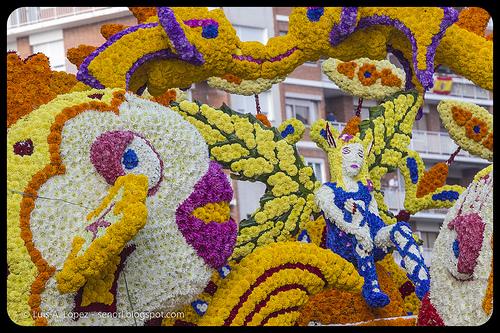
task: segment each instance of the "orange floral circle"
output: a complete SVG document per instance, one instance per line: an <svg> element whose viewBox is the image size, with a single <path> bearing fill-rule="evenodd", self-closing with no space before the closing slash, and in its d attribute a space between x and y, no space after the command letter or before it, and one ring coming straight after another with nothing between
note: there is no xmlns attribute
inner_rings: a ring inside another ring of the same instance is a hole
<svg viewBox="0 0 500 333"><path fill-rule="evenodd" d="M486 136L488 132L488 125L483 121L477 118L473 117L465 124L466 134L467 136L477 142L478 142Z"/></svg>
<svg viewBox="0 0 500 333"><path fill-rule="evenodd" d="M237 76L228 73L221 77L229 82L234 83L239 85L242 81L242 79Z"/></svg>
<svg viewBox="0 0 500 333"><path fill-rule="evenodd" d="M364 64L359 68L358 73L358 78L361 83L365 86L369 86L374 84L380 76L380 74L377 70L375 65L371 64Z"/></svg>
<svg viewBox="0 0 500 333"><path fill-rule="evenodd" d="M493 151L493 133L490 133L487 137L482 143L482 145L491 151Z"/></svg>

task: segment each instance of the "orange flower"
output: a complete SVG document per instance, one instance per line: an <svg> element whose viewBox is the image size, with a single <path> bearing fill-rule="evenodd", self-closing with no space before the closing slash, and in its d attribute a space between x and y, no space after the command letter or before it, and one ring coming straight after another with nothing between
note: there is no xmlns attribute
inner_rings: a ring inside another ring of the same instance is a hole
<svg viewBox="0 0 500 333"><path fill-rule="evenodd" d="M448 174L448 166L445 162L441 162L436 164L426 171L419 182L417 188L416 196L419 198L433 192L440 187L445 185Z"/></svg>
<svg viewBox="0 0 500 333"><path fill-rule="evenodd" d="M145 23L150 17L158 15L157 14L157 12L156 7L129 7L129 9L136 18L139 24Z"/></svg>
<svg viewBox="0 0 500 333"><path fill-rule="evenodd" d="M86 57L90 55L96 48L95 46L85 45L82 44L75 48L72 48L68 49L67 54L67 59L76 66L79 67Z"/></svg>
<svg viewBox="0 0 500 333"><path fill-rule="evenodd" d="M482 143L482 145L486 147L488 149L492 151L493 151L493 133L490 133L487 137Z"/></svg>
<svg viewBox="0 0 500 333"><path fill-rule="evenodd" d="M267 117L265 114L260 113L256 115L256 118L262 122L265 126L270 127L272 126Z"/></svg>
<svg viewBox="0 0 500 333"><path fill-rule="evenodd" d="M459 15L458 20L455 24L460 27L476 34L480 36L484 36L484 33L489 21L490 17L489 13L485 10L481 8L477 7L469 7L462 10Z"/></svg>
<svg viewBox="0 0 500 333"><path fill-rule="evenodd" d="M50 69L49 60L46 56L40 53L30 56L23 61L16 53L12 52L7 54L7 127L11 126L21 118L40 106L49 102L59 94L63 94L69 92L74 85L76 85L77 81L74 75L62 72L55 72Z"/></svg>
<svg viewBox="0 0 500 333"><path fill-rule="evenodd" d="M484 122L477 118L473 117L465 124L466 134L467 136L477 142L478 142L486 136L488 132L488 125Z"/></svg>
<svg viewBox="0 0 500 333"><path fill-rule="evenodd" d="M342 132L342 134L349 134L355 136L359 131L359 125L361 121L361 118L358 116L354 116L348 121L345 127Z"/></svg>
<svg viewBox="0 0 500 333"><path fill-rule="evenodd" d="M376 266L381 288L389 297L391 301L388 305L383 308L372 308L367 305L363 297L360 293L354 293L342 291L335 289L322 292L310 298L308 302L301 308L301 315L296 324L303 326L307 325L311 321L318 321L324 324L345 324L366 321L381 318L397 317L406 315L403 306L403 300L395 282L381 264L377 263Z"/></svg>
<svg viewBox="0 0 500 333"><path fill-rule="evenodd" d="M375 65L371 64L364 64L359 68L358 73L358 78L361 83L366 86L369 86L375 83L378 78L379 78L380 74L377 70Z"/></svg>
<svg viewBox="0 0 500 333"><path fill-rule="evenodd" d="M452 106L452 114L453 118L458 125L462 126L471 118L472 114L470 111L460 108L456 106Z"/></svg>
<svg viewBox="0 0 500 333"><path fill-rule="evenodd" d="M349 78L349 79L353 79L354 75L355 69L357 65L356 63L351 61L352 62L347 62L339 63L337 67L337 71L342 74L343 74Z"/></svg>
<svg viewBox="0 0 500 333"><path fill-rule="evenodd" d="M128 26L120 24L104 24L103 26L102 24L100 31L102 36L107 40L113 35L127 28L128 28Z"/></svg>
<svg viewBox="0 0 500 333"><path fill-rule="evenodd" d="M161 95L157 96L154 96L153 100L158 103L168 107L173 100L174 102L177 97L177 95L175 89L170 89L166 91Z"/></svg>
<svg viewBox="0 0 500 333"><path fill-rule="evenodd" d="M393 74L391 70L387 68L383 68L381 72L381 81L382 85L387 86L394 87L398 87L401 85L401 81L397 76Z"/></svg>
<svg viewBox="0 0 500 333"><path fill-rule="evenodd" d="M228 81L229 82L234 83L239 85L242 81L242 79L237 76L228 73L221 77L224 79Z"/></svg>

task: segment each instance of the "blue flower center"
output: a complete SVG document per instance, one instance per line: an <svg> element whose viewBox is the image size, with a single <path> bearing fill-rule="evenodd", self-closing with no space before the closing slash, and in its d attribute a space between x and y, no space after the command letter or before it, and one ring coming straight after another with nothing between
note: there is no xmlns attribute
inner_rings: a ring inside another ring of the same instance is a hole
<svg viewBox="0 0 500 333"><path fill-rule="evenodd" d="M307 15L308 19L312 22L316 22L319 21L319 20L324 13L324 8L322 7L312 7L307 9Z"/></svg>
<svg viewBox="0 0 500 333"><path fill-rule="evenodd" d="M212 24L208 24L210 25L203 26L202 31L202 37L206 38L207 39L216 38L218 35L218 25Z"/></svg>
<svg viewBox="0 0 500 333"><path fill-rule="evenodd" d="M364 77L366 78L370 78L372 76L371 72L367 71L364 72Z"/></svg>
<svg viewBox="0 0 500 333"><path fill-rule="evenodd" d="M455 240L452 245L453 251L456 258L458 258L460 249L459 248L459 244L458 239L455 239Z"/></svg>
<svg viewBox="0 0 500 333"><path fill-rule="evenodd" d="M481 128L479 128L481 127L477 125L473 127L473 131L477 134L479 133Z"/></svg>
<svg viewBox="0 0 500 333"><path fill-rule="evenodd" d="M139 161L139 160L135 151L131 149L129 149L124 153L123 157L122 162L125 168L128 170L135 168L138 165Z"/></svg>

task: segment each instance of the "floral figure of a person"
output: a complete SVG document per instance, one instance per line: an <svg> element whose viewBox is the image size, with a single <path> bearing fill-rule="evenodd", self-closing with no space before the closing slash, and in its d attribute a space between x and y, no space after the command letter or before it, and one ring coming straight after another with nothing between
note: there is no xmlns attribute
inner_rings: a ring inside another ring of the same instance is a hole
<svg viewBox="0 0 500 333"><path fill-rule="evenodd" d="M386 225L379 215L377 203L372 193L373 185L369 178L367 163L369 143L363 142L359 137L348 134L342 134L336 141L332 132L336 133L335 129L324 128L319 131L316 125L316 130L321 134L314 139L327 153L331 172L331 181L322 185L315 194L315 201L322 210L327 226L326 246L330 249L355 265L359 273L365 280L362 293L368 305L372 307L385 307L391 300L380 288L376 271L375 262L382 259L390 252L390 248L395 248L403 258L402 265L407 272L408 278L414 283L416 294L421 300L429 290L429 272L418 246L412 235L410 225L402 221L391 225Z"/></svg>

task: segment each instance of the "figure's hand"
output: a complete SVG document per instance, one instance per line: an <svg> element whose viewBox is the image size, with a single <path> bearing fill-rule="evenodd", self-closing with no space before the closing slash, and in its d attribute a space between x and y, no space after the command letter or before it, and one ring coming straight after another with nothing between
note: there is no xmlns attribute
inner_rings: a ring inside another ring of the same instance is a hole
<svg viewBox="0 0 500 333"><path fill-rule="evenodd" d="M359 208L363 209L364 210L365 209L365 205L363 201L351 199L347 199L345 203L344 208L353 214L358 213L360 212Z"/></svg>
<svg viewBox="0 0 500 333"><path fill-rule="evenodd" d="M348 211L352 213L354 213L354 211L355 201L353 199L349 199L345 201L344 208Z"/></svg>
<svg viewBox="0 0 500 333"><path fill-rule="evenodd" d="M359 228L358 227L355 233L356 240L358 241L358 244L362 246L362 250L368 253L370 253L373 249L373 242L370 235L369 228L365 227Z"/></svg>

